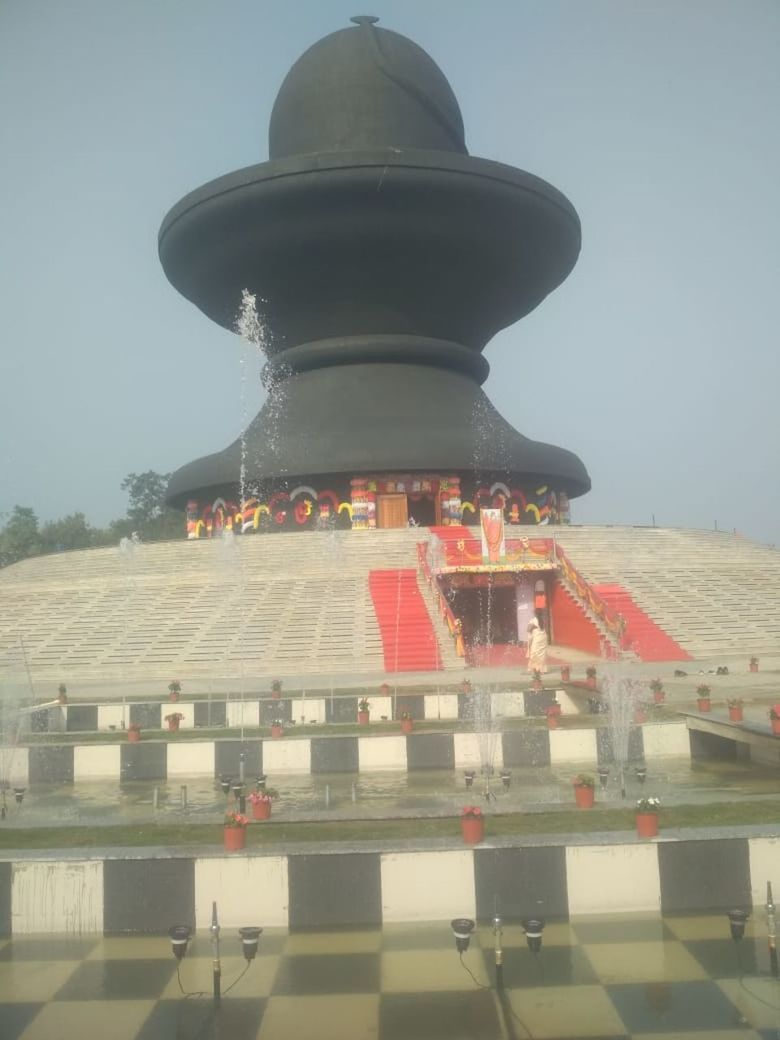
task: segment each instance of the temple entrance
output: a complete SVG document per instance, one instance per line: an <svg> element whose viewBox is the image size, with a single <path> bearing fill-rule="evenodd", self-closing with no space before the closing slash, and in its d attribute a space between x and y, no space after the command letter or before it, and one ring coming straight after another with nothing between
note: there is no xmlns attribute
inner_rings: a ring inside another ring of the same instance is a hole
<svg viewBox="0 0 780 1040"><path fill-rule="evenodd" d="M418 526L423 527L438 526L441 522L441 510L439 501L430 495L410 496L408 498L408 510L409 518Z"/></svg>
<svg viewBox="0 0 780 1040"><path fill-rule="evenodd" d="M467 646L484 646L500 644L516 644L518 640L516 603L514 585L490 588L485 587L453 590L450 601L454 613L461 620L464 641Z"/></svg>
<svg viewBox="0 0 780 1040"><path fill-rule="evenodd" d="M377 501L377 527L382 528L399 528L408 526L407 497L405 493L395 493L393 494L379 494Z"/></svg>

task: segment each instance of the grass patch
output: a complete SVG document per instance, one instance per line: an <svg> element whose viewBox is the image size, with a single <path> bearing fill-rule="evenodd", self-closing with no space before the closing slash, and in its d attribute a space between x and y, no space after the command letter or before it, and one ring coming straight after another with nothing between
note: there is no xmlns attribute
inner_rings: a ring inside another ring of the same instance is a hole
<svg viewBox="0 0 780 1040"><path fill-rule="evenodd" d="M99 827L76 826L51 829L0 829L0 849L55 849L118 846L130 847L153 846L184 847L200 845L221 846L223 830L219 824L166 824L156 825L130 825ZM374 821L340 820L303 823L278 820L249 826L247 836L247 847L269 847L296 842L322 842L331 846L343 842L372 842L382 840L416 840L430 838L458 838L460 831L457 816L431 819L397 819ZM487 816L487 837L506 836L560 835L563 841L569 836L600 832L634 830L634 806L597 808L588 811L570 810L542 813L521 813ZM739 826L780 823L780 800L700 805L685 805L662 808L660 829Z"/></svg>

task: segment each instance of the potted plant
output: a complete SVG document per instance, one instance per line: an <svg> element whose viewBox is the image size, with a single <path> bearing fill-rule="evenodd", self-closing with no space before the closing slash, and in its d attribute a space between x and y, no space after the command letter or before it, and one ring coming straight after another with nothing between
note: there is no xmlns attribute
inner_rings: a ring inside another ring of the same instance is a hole
<svg viewBox="0 0 780 1040"><path fill-rule="evenodd" d="M558 721L561 714L561 706L558 702L554 702L544 709L547 720L548 729L554 729L558 727Z"/></svg>
<svg viewBox="0 0 780 1040"><path fill-rule="evenodd" d="M699 711L703 713L710 712L711 708L711 688L706 684L701 684L697 686L697 706Z"/></svg>
<svg viewBox="0 0 780 1040"><path fill-rule="evenodd" d="M127 729L128 742L139 742L141 739L141 727L136 723L131 723Z"/></svg>
<svg viewBox="0 0 780 1040"><path fill-rule="evenodd" d="M467 806L462 809L461 816L461 824L463 840L467 844L478 844L484 840L484 815L480 806Z"/></svg>
<svg viewBox="0 0 780 1040"><path fill-rule="evenodd" d="M270 818L272 813L272 801L277 792L271 789L256 791L251 792L248 797L252 807L253 820L266 820Z"/></svg>
<svg viewBox="0 0 780 1040"><path fill-rule="evenodd" d="M634 723L637 725L641 725L647 722L647 713L645 705L641 703L635 705L634 716Z"/></svg>
<svg viewBox="0 0 780 1040"><path fill-rule="evenodd" d="M658 817L660 809L660 798L650 796L638 799L637 804L635 822L638 836L644 838L655 837L658 833Z"/></svg>
<svg viewBox="0 0 780 1040"><path fill-rule="evenodd" d="M542 675L541 671L534 669L532 675L532 688L537 691L541 690L543 688Z"/></svg>
<svg viewBox="0 0 780 1040"><path fill-rule="evenodd" d="M238 851L245 848L246 840L246 831L249 821L248 817L235 811L226 812L224 819L224 827L223 831L224 847L226 851Z"/></svg>
<svg viewBox="0 0 780 1040"><path fill-rule="evenodd" d="M67 690L66 685L61 683L58 688L58 704L64 705L68 703Z"/></svg>
<svg viewBox="0 0 780 1040"><path fill-rule="evenodd" d="M758 672L759 663L759 659L753 655L749 661L749 672Z"/></svg>
<svg viewBox="0 0 780 1040"><path fill-rule="evenodd" d="M168 725L168 730L171 732L178 732L180 727L180 723L185 717L181 712L174 712L165 716L164 719Z"/></svg>
<svg viewBox="0 0 780 1040"><path fill-rule="evenodd" d="M277 680L272 681L271 688L272 699L280 699L282 690L282 681L277 679Z"/></svg>
<svg viewBox="0 0 780 1040"><path fill-rule="evenodd" d="M665 697L665 693L662 681L658 678L651 680L650 686L653 696L654 704L660 704L664 703Z"/></svg>
<svg viewBox="0 0 780 1040"><path fill-rule="evenodd" d="M370 706L367 698L362 698L358 703L358 724L361 726L369 726L369 718Z"/></svg>
<svg viewBox="0 0 780 1040"><path fill-rule="evenodd" d="M410 712L406 711L401 713L400 721L401 731L405 734L411 734L413 730L413 718Z"/></svg>
<svg viewBox="0 0 780 1040"><path fill-rule="evenodd" d="M274 739L279 739L283 737L284 729L284 721L281 719L273 719L271 725L271 737Z"/></svg>
<svg viewBox="0 0 780 1040"><path fill-rule="evenodd" d="M460 692L464 694L470 694L473 689L472 684L470 680L465 678L461 681L460 688Z"/></svg>
<svg viewBox="0 0 780 1040"><path fill-rule="evenodd" d="M775 704L770 709L769 714L773 735L780 735L780 704Z"/></svg>
<svg viewBox="0 0 780 1040"><path fill-rule="evenodd" d="M566 664L561 666L561 682L570 682L570 665Z"/></svg>
<svg viewBox="0 0 780 1040"><path fill-rule="evenodd" d="M380 695L385 696L389 696L391 693L391 687L387 682L383 682L379 688Z"/></svg>
<svg viewBox="0 0 780 1040"><path fill-rule="evenodd" d="M594 666L589 666L586 670L586 682L589 689L596 689L596 683L597 671Z"/></svg>
<svg viewBox="0 0 780 1040"><path fill-rule="evenodd" d="M727 704L730 722L743 722L743 702L741 698L736 697L734 698L727 698Z"/></svg>
<svg viewBox="0 0 780 1040"><path fill-rule="evenodd" d="M573 780L575 799L577 807L583 809L588 809L593 807L595 794L595 781L594 777L588 774L578 774Z"/></svg>
<svg viewBox="0 0 780 1040"><path fill-rule="evenodd" d="M175 703L179 701L182 686L181 681L175 680L168 684L169 696L169 701Z"/></svg>

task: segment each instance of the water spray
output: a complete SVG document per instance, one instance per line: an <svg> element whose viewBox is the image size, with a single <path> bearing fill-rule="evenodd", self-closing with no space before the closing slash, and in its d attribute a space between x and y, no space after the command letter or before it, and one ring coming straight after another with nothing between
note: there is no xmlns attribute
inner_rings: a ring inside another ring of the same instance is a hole
<svg viewBox="0 0 780 1040"><path fill-rule="evenodd" d="M771 881L767 881L766 915L767 921L767 929L770 969L772 974L776 979L778 976L778 958L776 936L776 929L775 906L773 902L772 887Z"/></svg>

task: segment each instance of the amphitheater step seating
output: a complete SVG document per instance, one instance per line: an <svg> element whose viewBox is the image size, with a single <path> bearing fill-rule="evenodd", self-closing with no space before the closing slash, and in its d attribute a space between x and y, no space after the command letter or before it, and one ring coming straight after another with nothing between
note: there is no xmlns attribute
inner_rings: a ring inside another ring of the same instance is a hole
<svg viewBox="0 0 780 1040"><path fill-rule="evenodd" d="M367 586L370 569L414 568L420 532L396 531L278 534L221 541L181 541L140 545L129 560L115 547L58 554L23 561L0 571L0 675L23 679L28 667L36 680L63 681L100 676L116 680L214 675L225 676L345 675L383 671L383 644Z"/></svg>
<svg viewBox="0 0 780 1040"><path fill-rule="evenodd" d="M625 642L641 661L683 661L691 659L689 654L681 647L643 611L638 607L629 593L619 585L594 585L594 591L612 608L620 613L626 622Z"/></svg>
<svg viewBox="0 0 780 1040"><path fill-rule="evenodd" d="M393 570L372 570L369 575L369 586L376 616L383 641L385 670L389 672L408 671L433 671L442 669L442 660L435 632L424 600L418 587L416 569L397 569Z"/></svg>
<svg viewBox="0 0 780 1040"><path fill-rule="evenodd" d="M116 546L33 558L0 570L0 676L24 682L28 667L35 681L69 682L81 676L119 680L200 676L350 675L384 670L384 649L368 586L369 571L416 568L416 544L427 535L419 529L386 531L286 533L221 541L180 541L142 545L127 559ZM673 529L575 526L544 529L538 533L557 539L586 579L595 584L620 585L644 613L693 657L777 653L780 646L780 552L727 533ZM441 637L445 667L449 647Z"/></svg>

